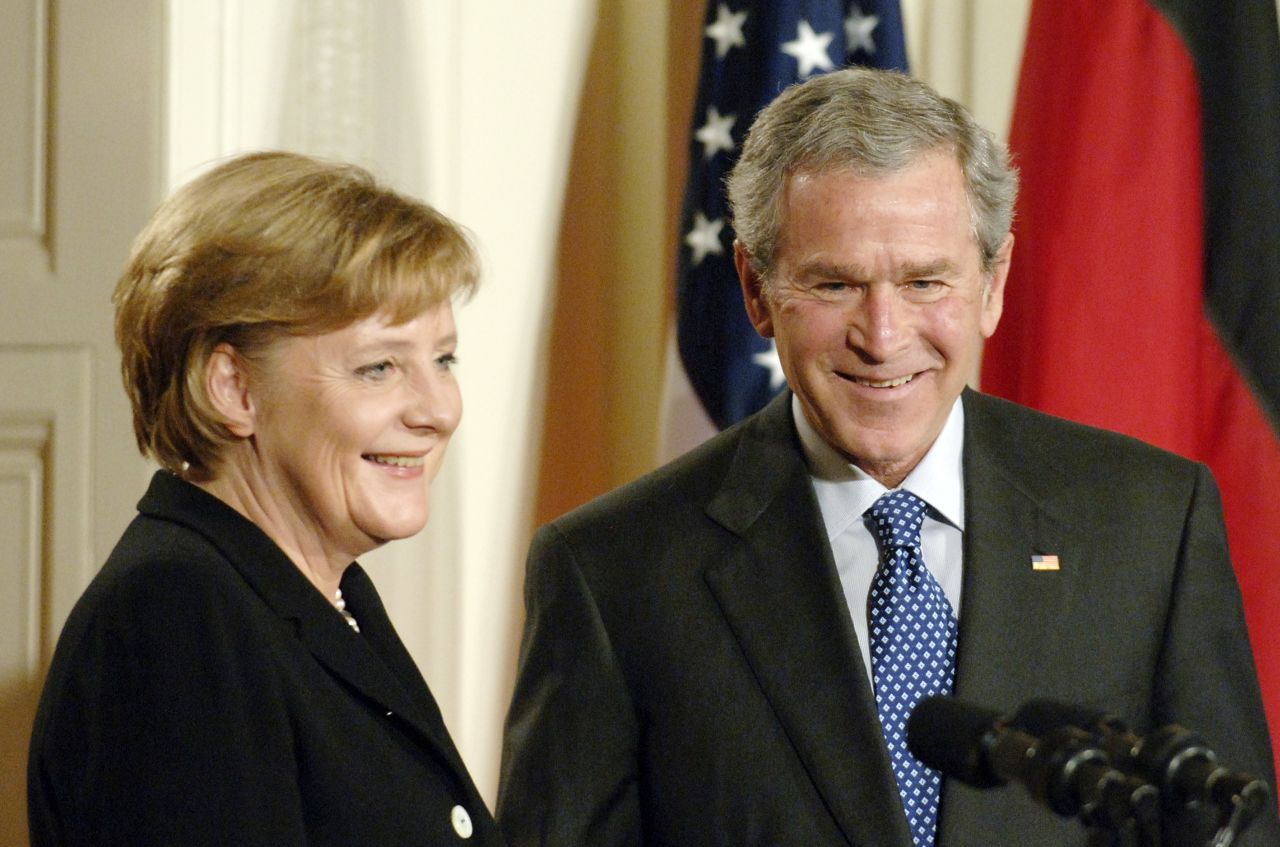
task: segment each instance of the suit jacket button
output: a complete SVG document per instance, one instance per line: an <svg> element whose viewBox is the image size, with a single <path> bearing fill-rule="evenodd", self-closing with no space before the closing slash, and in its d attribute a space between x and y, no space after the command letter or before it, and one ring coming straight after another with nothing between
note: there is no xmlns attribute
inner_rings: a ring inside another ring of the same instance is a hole
<svg viewBox="0 0 1280 847"><path fill-rule="evenodd" d="M463 839L469 839L473 833L473 825L470 817L467 811L460 805L455 805L451 811L451 821L456 834Z"/></svg>

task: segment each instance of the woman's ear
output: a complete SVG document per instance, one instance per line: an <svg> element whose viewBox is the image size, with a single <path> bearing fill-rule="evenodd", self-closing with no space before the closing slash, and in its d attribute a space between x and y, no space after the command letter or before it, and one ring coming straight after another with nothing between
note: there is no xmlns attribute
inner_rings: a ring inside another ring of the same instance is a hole
<svg viewBox="0 0 1280 847"><path fill-rule="evenodd" d="M206 367L206 392L215 410L219 413L222 423L232 435L242 438L249 438L255 432L256 412L249 388L249 376L243 360L232 346L224 342L217 345L210 355Z"/></svg>

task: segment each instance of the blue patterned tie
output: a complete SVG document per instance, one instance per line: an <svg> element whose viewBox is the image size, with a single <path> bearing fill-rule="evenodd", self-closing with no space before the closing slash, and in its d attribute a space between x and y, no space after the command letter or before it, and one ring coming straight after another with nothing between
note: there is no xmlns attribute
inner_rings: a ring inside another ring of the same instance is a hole
<svg viewBox="0 0 1280 847"><path fill-rule="evenodd" d="M956 617L938 582L923 564L920 533L927 503L906 490L886 492L868 510L881 553L881 565L872 582L868 602L872 669L879 716L906 814L917 847L934 845L941 776L920 763L908 750L905 727L913 707L926 696L952 693L958 627Z"/></svg>

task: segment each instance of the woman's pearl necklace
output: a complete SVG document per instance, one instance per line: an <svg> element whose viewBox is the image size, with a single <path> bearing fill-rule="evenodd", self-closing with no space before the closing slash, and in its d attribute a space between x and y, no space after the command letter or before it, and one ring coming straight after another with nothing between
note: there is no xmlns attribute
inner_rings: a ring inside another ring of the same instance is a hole
<svg viewBox="0 0 1280 847"><path fill-rule="evenodd" d="M341 589L335 589L335 595L332 603L355 633L361 632L358 623L352 613L347 610Z"/></svg>

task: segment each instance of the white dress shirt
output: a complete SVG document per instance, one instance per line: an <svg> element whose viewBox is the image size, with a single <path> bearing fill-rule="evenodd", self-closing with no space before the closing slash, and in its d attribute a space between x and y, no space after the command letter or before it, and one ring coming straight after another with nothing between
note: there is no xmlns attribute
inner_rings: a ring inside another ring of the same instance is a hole
<svg viewBox="0 0 1280 847"><path fill-rule="evenodd" d="M797 398L792 397L792 410L837 569L868 674L871 668L867 615L870 586L880 562L876 539L863 513L889 489L852 464L822 439L805 418ZM938 438L900 486L924 500L929 505L920 534L925 565L938 581L958 618L960 611L962 577L962 544L964 523L963 456L964 413L961 401L957 399Z"/></svg>

